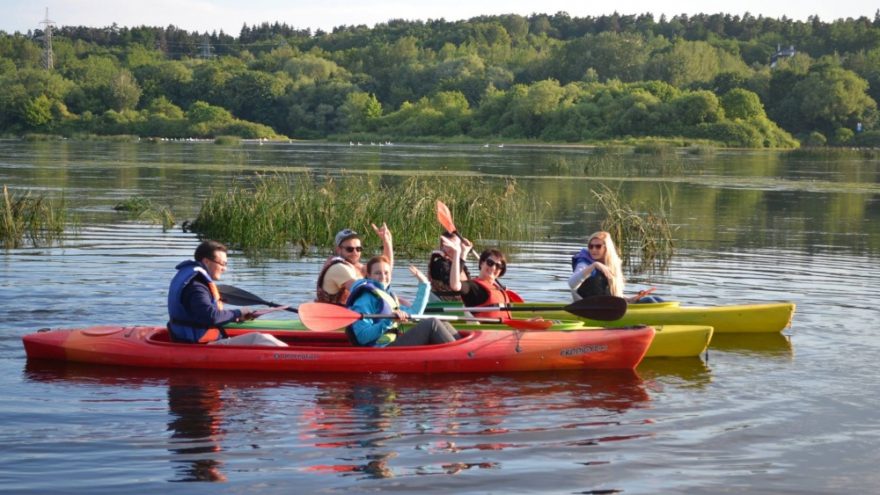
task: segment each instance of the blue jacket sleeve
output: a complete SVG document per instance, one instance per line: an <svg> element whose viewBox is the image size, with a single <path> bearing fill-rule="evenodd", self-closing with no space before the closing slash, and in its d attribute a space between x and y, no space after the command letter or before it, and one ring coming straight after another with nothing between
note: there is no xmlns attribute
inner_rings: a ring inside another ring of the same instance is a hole
<svg viewBox="0 0 880 495"><path fill-rule="evenodd" d="M220 310L214 304L209 288L202 283L194 281L185 287L181 296L183 306L187 309L188 313L194 322L201 324L207 327L221 326L239 318L241 314L241 310Z"/></svg>
<svg viewBox="0 0 880 495"><path fill-rule="evenodd" d="M423 314L429 301L430 287L429 283L419 283L416 295L410 307L403 306L400 308L412 315Z"/></svg>
<svg viewBox="0 0 880 495"><path fill-rule="evenodd" d="M351 326L354 333L359 343L363 345L370 345L378 339L390 328L394 325L395 319L361 319L354 322ZM371 293L364 291L348 308L352 310L364 314L378 314L381 310L381 301Z"/></svg>

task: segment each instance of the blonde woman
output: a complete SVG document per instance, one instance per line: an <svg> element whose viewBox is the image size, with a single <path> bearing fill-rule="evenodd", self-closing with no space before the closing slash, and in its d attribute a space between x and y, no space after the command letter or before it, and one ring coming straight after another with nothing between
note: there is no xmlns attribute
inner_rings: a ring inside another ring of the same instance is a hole
<svg viewBox="0 0 880 495"><path fill-rule="evenodd" d="M573 273L569 280L569 286L575 301L588 297L599 295L611 295L624 298L624 289L625 283L622 271L622 263L610 234L604 231L599 231L589 237L587 248L583 249L572 257L572 265ZM642 290L634 296L625 299L629 302L659 302L663 299L648 295L654 289Z"/></svg>

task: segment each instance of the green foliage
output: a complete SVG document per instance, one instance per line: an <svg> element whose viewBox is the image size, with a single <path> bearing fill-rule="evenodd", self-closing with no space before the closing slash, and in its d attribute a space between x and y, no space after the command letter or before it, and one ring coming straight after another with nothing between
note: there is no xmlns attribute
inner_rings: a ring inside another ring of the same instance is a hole
<svg viewBox="0 0 880 495"><path fill-rule="evenodd" d="M348 132L424 139L436 138L545 140L573 142L651 137L693 139L718 133L729 143L793 143L790 132L806 135L815 130L829 137L860 122L869 133L878 125L877 100L880 96L880 24L867 18L839 20L830 23L716 14L666 17L614 15L578 18L560 14L486 16L460 21L392 21L374 26L340 26L331 33L313 33L277 23L243 27L238 39L223 33L190 33L171 27L102 28L60 27L56 32L55 71L40 70L41 46L37 36L0 33L0 133L39 132L105 134L119 132L166 137L214 136L227 129L247 135L288 135L303 138L324 138ZM797 54L768 64L778 45L797 47ZM179 115L198 102L209 106L208 115ZM200 47L207 38L217 57L201 59Z"/></svg>
<svg viewBox="0 0 880 495"><path fill-rule="evenodd" d="M722 98L722 104L726 117L732 119L766 118L765 111L758 95L753 92L740 88L734 88L727 92Z"/></svg>
<svg viewBox="0 0 880 495"><path fill-rule="evenodd" d="M821 147L827 145L827 138L821 133L817 131L812 131L807 137L804 141L804 146L815 147Z"/></svg>
<svg viewBox="0 0 880 495"><path fill-rule="evenodd" d="M834 132L832 140L834 144L839 145L846 145L853 141L855 134L852 129L844 128L837 128Z"/></svg>
<svg viewBox="0 0 880 495"><path fill-rule="evenodd" d="M41 95L26 102L22 113L25 124L30 128L37 129L47 125L52 120L51 103L48 97Z"/></svg>
<svg viewBox="0 0 880 495"><path fill-rule="evenodd" d="M857 134L854 140L854 144L860 146L869 147L880 148L880 131L867 131Z"/></svg>

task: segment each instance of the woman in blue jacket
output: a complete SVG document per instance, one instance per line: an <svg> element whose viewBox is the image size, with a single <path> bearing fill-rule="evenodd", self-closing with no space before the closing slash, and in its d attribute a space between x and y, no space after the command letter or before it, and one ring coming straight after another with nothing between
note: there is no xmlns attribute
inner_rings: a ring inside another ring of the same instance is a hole
<svg viewBox="0 0 880 495"><path fill-rule="evenodd" d="M399 300L390 287L392 267L389 259L384 256L376 256L367 262L367 278L359 280L353 285L346 305L349 309L364 314L381 314L394 315L394 318L366 318L356 321L345 330L353 345L378 347L391 346L409 346L452 342L462 337L447 321L433 319L424 319L404 332L399 329L398 324L409 320L409 314L422 314L427 304L430 286L427 277L412 265L409 270L419 281L417 294L411 306L401 306Z"/></svg>

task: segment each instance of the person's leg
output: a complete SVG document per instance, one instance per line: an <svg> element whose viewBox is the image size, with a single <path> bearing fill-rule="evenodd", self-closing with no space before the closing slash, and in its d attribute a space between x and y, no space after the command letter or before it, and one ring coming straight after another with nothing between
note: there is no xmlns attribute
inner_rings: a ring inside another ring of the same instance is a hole
<svg viewBox="0 0 880 495"><path fill-rule="evenodd" d="M448 342L461 339L462 336L454 327L449 321L441 320L436 320L442 328L442 332L449 337L444 337L443 342Z"/></svg>
<svg viewBox="0 0 880 495"><path fill-rule="evenodd" d="M422 320L414 326L408 329L393 342L388 346L409 346L431 344L436 344L455 341L460 336L447 322L431 318Z"/></svg>
<svg viewBox="0 0 880 495"><path fill-rule="evenodd" d="M661 298L657 296L648 295L639 299L636 303L656 303L663 302L665 301Z"/></svg>

